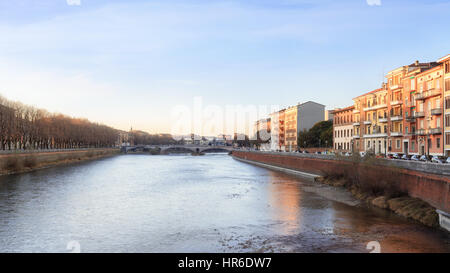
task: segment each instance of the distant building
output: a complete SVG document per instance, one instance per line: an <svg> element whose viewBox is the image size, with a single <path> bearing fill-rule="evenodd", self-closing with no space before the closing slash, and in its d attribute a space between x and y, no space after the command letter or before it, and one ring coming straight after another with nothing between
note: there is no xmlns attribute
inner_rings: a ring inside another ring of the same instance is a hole
<svg viewBox="0 0 450 273"><path fill-rule="evenodd" d="M332 112L334 117L333 118L333 147L336 152L348 152L352 150L353 125L353 114L354 106L348 106L350 107L336 109Z"/></svg>
<svg viewBox="0 0 450 273"><path fill-rule="evenodd" d="M256 140L258 136L260 138L258 139L265 141L270 139L271 125L271 119L270 117L268 118L264 118L259 120L255 122L254 127L254 134Z"/></svg>
<svg viewBox="0 0 450 273"><path fill-rule="evenodd" d="M299 132L308 130L313 127L316 123L324 120L325 114L325 106L315 102L309 101L304 103L293 106L286 109L284 113L285 129L285 146L287 151L298 151L298 138Z"/></svg>

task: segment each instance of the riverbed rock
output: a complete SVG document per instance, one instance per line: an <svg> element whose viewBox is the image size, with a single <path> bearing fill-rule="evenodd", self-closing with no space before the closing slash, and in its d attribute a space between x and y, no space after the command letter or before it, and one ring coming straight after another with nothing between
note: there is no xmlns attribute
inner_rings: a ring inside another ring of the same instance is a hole
<svg viewBox="0 0 450 273"><path fill-rule="evenodd" d="M405 197L401 197L388 200L388 204L390 209L396 213L405 217L413 219L422 223L428 226L435 227L439 226L439 220L438 215L433 207L427 203L417 198Z"/></svg>
<svg viewBox="0 0 450 273"><path fill-rule="evenodd" d="M375 206L380 208L387 209L389 206L387 201L388 201L387 197L383 196L379 196L379 197L374 198L371 203Z"/></svg>

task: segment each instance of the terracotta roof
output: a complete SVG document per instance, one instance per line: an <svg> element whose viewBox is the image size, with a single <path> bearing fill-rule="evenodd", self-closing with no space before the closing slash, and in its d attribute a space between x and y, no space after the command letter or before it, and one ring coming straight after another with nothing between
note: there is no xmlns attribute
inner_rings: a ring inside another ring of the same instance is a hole
<svg viewBox="0 0 450 273"><path fill-rule="evenodd" d="M449 59L450 59L450 54L447 54L447 55L437 60L437 62L441 62L440 63L445 61Z"/></svg>
<svg viewBox="0 0 450 273"><path fill-rule="evenodd" d="M334 113L332 114L336 113L350 110L354 109L354 105L351 106L350 106L343 108L339 108L331 111L331 113Z"/></svg>
<svg viewBox="0 0 450 273"><path fill-rule="evenodd" d="M426 75L428 73L430 73L436 70L442 69L442 65L440 63L440 65L427 69L417 74L416 77L421 77L419 76Z"/></svg>

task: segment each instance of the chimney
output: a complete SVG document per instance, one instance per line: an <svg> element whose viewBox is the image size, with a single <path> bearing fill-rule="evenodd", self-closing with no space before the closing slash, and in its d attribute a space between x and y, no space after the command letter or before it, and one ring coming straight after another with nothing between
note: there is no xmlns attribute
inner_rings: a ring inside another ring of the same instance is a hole
<svg viewBox="0 0 450 273"><path fill-rule="evenodd" d="M417 59L415 62L416 67L417 66L419 65L419 61Z"/></svg>

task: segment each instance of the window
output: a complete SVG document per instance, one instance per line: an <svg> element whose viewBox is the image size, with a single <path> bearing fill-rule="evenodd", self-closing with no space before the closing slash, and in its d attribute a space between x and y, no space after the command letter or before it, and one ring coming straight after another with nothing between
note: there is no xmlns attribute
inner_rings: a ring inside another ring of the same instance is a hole
<svg viewBox="0 0 450 273"><path fill-rule="evenodd" d="M445 116L445 127L450 127L450 114L449 114Z"/></svg>
<svg viewBox="0 0 450 273"><path fill-rule="evenodd" d="M450 109L450 96L446 96L448 97L445 97L445 104L444 102L445 106L445 109Z"/></svg>
<svg viewBox="0 0 450 273"><path fill-rule="evenodd" d="M445 143L446 145L450 145L450 133L446 133L445 136Z"/></svg>
<svg viewBox="0 0 450 273"><path fill-rule="evenodd" d="M413 150L414 152L415 148L415 141L412 141L411 144L411 150Z"/></svg>
<svg viewBox="0 0 450 273"><path fill-rule="evenodd" d="M436 89L438 89L440 88L440 79L436 79L436 85L435 83Z"/></svg>
<svg viewBox="0 0 450 273"><path fill-rule="evenodd" d="M436 128L440 128L441 126L441 119L439 116L436 120Z"/></svg>
<svg viewBox="0 0 450 273"><path fill-rule="evenodd" d="M415 90L416 89L415 84L415 79L412 79L411 82L411 90Z"/></svg>
<svg viewBox="0 0 450 273"><path fill-rule="evenodd" d="M446 79L445 82L445 89L446 91L450 91L450 79Z"/></svg>
<svg viewBox="0 0 450 273"><path fill-rule="evenodd" d="M401 141L400 140L396 140L396 148L399 149L400 149L401 145Z"/></svg>
<svg viewBox="0 0 450 273"><path fill-rule="evenodd" d="M440 148L440 138L437 138L436 142L437 148Z"/></svg>

